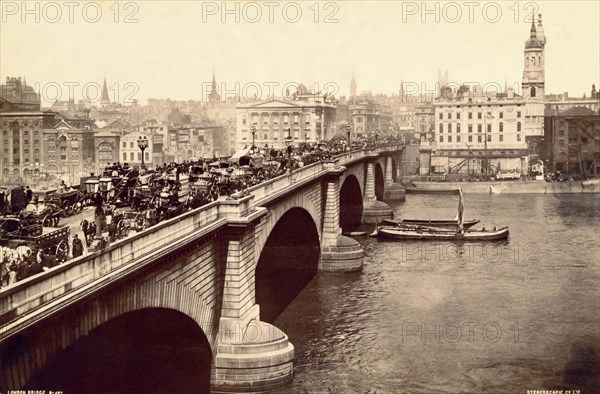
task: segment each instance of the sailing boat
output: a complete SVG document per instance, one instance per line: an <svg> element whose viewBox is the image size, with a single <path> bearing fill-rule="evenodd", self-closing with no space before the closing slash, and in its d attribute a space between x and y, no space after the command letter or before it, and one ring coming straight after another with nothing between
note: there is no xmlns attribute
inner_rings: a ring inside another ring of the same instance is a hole
<svg viewBox="0 0 600 394"><path fill-rule="evenodd" d="M419 225L408 225L398 224L394 226L377 226L371 236L379 236L387 238L406 240L444 240L467 241L485 241L506 239L509 234L508 227L496 228L492 230L480 229L470 229L465 227L464 218L464 206L462 189L459 189L459 201L457 213L457 229L448 229Z"/></svg>

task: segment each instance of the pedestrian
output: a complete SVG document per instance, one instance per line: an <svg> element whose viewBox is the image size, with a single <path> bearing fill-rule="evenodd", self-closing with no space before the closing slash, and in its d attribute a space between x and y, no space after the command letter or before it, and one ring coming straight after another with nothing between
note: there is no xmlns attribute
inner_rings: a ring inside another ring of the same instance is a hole
<svg viewBox="0 0 600 394"><path fill-rule="evenodd" d="M16 264L12 263L9 268L8 279L8 285L10 285L17 282L17 268Z"/></svg>
<svg viewBox="0 0 600 394"><path fill-rule="evenodd" d="M0 216L4 216L5 204L5 195L3 191L0 191Z"/></svg>
<svg viewBox="0 0 600 394"><path fill-rule="evenodd" d="M26 186L26 192L25 192L27 200L27 203L29 203L31 202L33 198L33 194L32 191L29 186Z"/></svg>
<svg viewBox="0 0 600 394"><path fill-rule="evenodd" d="M77 233L73 234L72 249L73 258L80 257L83 253L83 244Z"/></svg>

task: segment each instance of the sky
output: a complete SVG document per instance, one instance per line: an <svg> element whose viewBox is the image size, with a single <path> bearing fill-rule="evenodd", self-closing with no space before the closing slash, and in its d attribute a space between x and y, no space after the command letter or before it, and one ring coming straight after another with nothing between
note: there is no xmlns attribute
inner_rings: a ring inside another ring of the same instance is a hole
<svg viewBox="0 0 600 394"><path fill-rule="evenodd" d="M59 95L62 100L68 99L70 89L76 101L86 96L99 101L98 88L106 77L112 100L121 102L136 99L145 105L147 98L169 98L177 100L204 100L208 92L214 69L221 96L238 94L245 97L274 95L282 96L287 86L293 92L297 83L338 96L349 95L350 79L355 76L359 92L397 94L402 80L424 92L433 90L439 70L448 70L449 82L518 86L522 78L524 44L529 36L532 12L541 13L546 38L546 93L569 92L570 96L590 95L592 82L600 88L600 1L545 1L527 2L505 1L440 2L404 1L298 1L294 2L264 1L166 1L26 2L1 0L0 49L0 79L22 76L42 93L43 105L51 102Z"/></svg>

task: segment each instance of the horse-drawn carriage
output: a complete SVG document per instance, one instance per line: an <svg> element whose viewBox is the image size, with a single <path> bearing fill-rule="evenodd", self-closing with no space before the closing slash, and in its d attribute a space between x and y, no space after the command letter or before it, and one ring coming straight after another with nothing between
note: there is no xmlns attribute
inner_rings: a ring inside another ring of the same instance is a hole
<svg viewBox="0 0 600 394"><path fill-rule="evenodd" d="M70 190L68 191L51 194L45 202L44 200L44 205L54 205L58 207L62 210L62 215L66 217L67 216L76 215L82 211L83 205L82 196L79 191L75 190Z"/></svg>
<svg viewBox="0 0 600 394"><path fill-rule="evenodd" d="M15 217L7 217L0 220L0 246L13 250L23 256L28 249L35 255L42 250L44 255L55 259L58 263L66 261L68 257L68 247L69 229L68 227L47 231L43 228L39 222L33 223L27 223L22 219Z"/></svg>
<svg viewBox="0 0 600 394"><path fill-rule="evenodd" d="M104 212L105 223L102 223L101 228L102 233L108 232L108 238L111 243L117 240L128 236L131 225L131 220L126 216L125 211L118 209L114 206L108 206ZM86 245L89 247L92 243L96 234L97 230L95 221L90 222L84 218L79 225L84 235Z"/></svg>
<svg viewBox="0 0 600 394"><path fill-rule="evenodd" d="M57 227L59 223L60 218L63 214L63 210L55 204L51 203L37 203L39 204L29 203L22 212L23 214L28 216L31 215L34 220L40 223L44 227Z"/></svg>

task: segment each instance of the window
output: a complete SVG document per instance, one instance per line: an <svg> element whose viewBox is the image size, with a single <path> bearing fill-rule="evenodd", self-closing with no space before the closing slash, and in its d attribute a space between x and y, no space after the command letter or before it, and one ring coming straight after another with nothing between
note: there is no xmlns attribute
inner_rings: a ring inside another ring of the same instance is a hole
<svg viewBox="0 0 600 394"><path fill-rule="evenodd" d="M521 131L521 122L517 122L517 131Z"/></svg>
<svg viewBox="0 0 600 394"><path fill-rule="evenodd" d="M134 152L130 152L130 160L132 163L135 159L134 158Z"/></svg>
<svg viewBox="0 0 600 394"><path fill-rule="evenodd" d="M450 122L448 125L448 133L451 133L452 131L452 125Z"/></svg>
<svg viewBox="0 0 600 394"><path fill-rule="evenodd" d="M482 136L480 135L478 135L478 142L481 143L482 141Z"/></svg>
<svg viewBox="0 0 600 394"><path fill-rule="evenodd" d="M246 117L243 117L242 120L242 125L246 125L247 124L247 120Z"/></svg>
<svg viewBox="0 0 600 394"><path fill-rule="evenodd" d="M442 133L443 133L443 125L441 122L439 125L439 132Z"/></svg>
<svg viewBox="0 0 600 394"><path fill-rule="evenodd" d="M502 120L503 116L503 112L499 112L499 118L501 118Z"/></svg>
<svg viewBox="0 0 600 394"><path fill-rule="evenodd" d="M476 125L478 126L478 133L481 133L482 131L482 125L480 124Z"/></svg>
<svg viewBox="0 0 600 394"><path fill-rule="evenodd" d="M521 136L522 135L518 134L517 134L516 138L517 136L517 141L521 141Z"/></svg>
<svg viewBox="0 0 600 394"><path fill-rule="evenodd" d="M470 134L468 137L468 142L472 143L470 142L472 142L472 137Z"/></svg>
<svg viewBox="0 0 600 394"><path fill-rule="evenodd" d="M492 142L492 137L489 133L487 136L487 142Z"/></svg>
<svg viewBox="0 0 600 394"><path fill-rule="evenodd" d="M461 142L461 138L460 135L458 135L456 141L456 142L460 143Z"/></svg>
<svg viewBox="0 0 600 394"><path fill-rule="evenodd" d="M503 142L503 135L499 135L499 142Z"/></svg>
<svg viewBox="0 0 600 394"><path fill-rule="evenodd" d="M460 123L457 123L456 127L457 125L457 133L460 133L461 131Z"/></svg>
<svg viewBox="0 0 600 394"><path fill-rule="evenodd" d="M490 133L492 132L492 126L493 125L489 124L487 126L487 132Z"/></svg>
<svg viewBox="0 0 600 394"><path fill-rule="evenodd" d="M500 122L499 125L499 131L502 132L503 132L503 122Z"/></svg>
<svg viewBox="0 0 600 394"><path fill-rule="evenodd" d="M472 124L469 124L468 127L468 132L471 133L472 133L473 129Z"/></svg>
<svg viewBox="0 0 600 394"><path fill-rule="evenodd" d="M443 119L443 113L439 113L439 118L440 120Z"/></svg>
<svg viewBox="0 0 600 394"><path fill-rule="evenodd" d="M517 118L519 118L521 117L521 111L517 111L516 115L517 113L516 117L517 115Z"/></svg>
<svg viewBox="0 0 600 394"><path fill-rule="evenodd" d="M459 111L456 115L456 118L459 119L460 119L460 113Z"/></svg>
<svg viewBox="0 0 600 394"><path fill-rule="evenodd" d="M468 115L468 119L472 119L472 112L469 112Z"/></svg>
<svg viewBox="0 0 600 394"><path fill-rule="evenodd" d="M448 119L452 119L452 113L448 113Z"/></svg>
<svg viewBox="0 0 600 394"><path fill-rule="evenodd" d="M452 142L452 136L448 136L448 142Z"/></svg>
<svg viewBox="0 0 600 394"><path fill-rule="evenodd" d="M482 114L483 113L479 112L478 112L477 116L478 114L478 119L482 119Z"/></svg>
<svg viewBox="0 0 600 394"><path fill-rule="evenodd" d="M530 92L530 97L535 97L536 95L536 90L534 86L532 86Z"/></svg>
<svg viewBox="0 0 600 394"><path fill-rule="evenodd" d="M137 152L137 161L141 162L141 152Z"/></svg>
<svg viewBox="0 0 600 394"><path fill-rule="evenodd" d="M439 136L439 142L442 143L444 142L444 140L443 136Z"/></svg>

